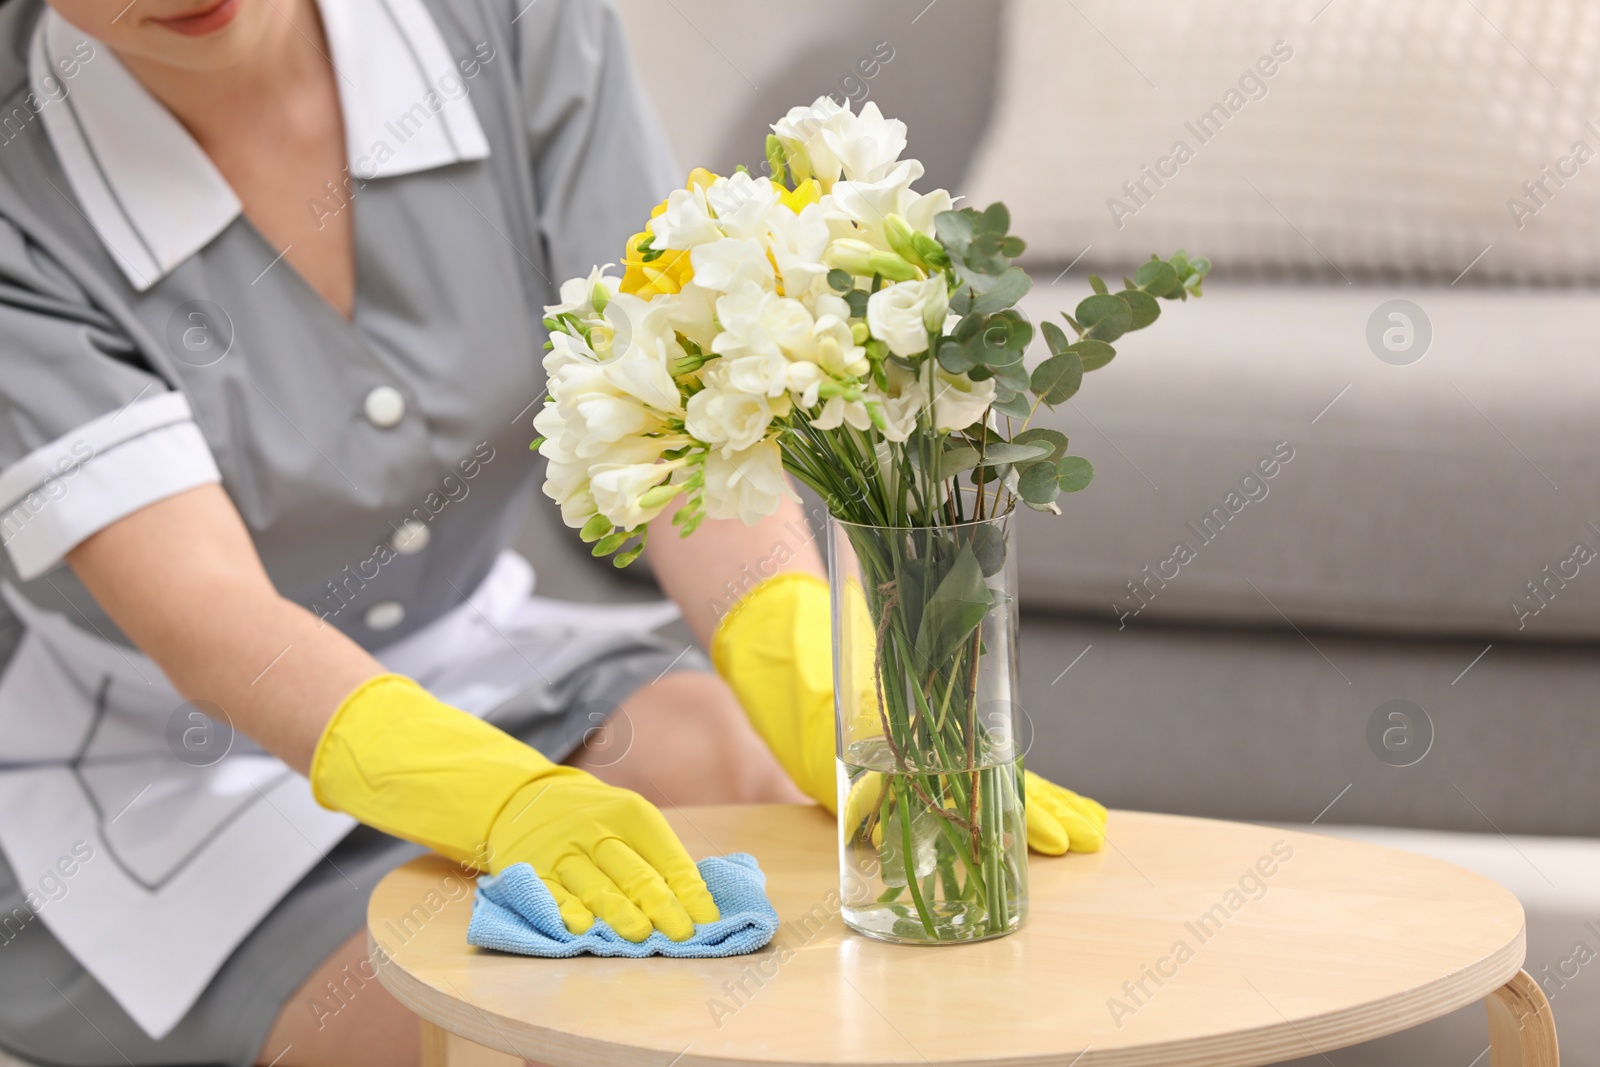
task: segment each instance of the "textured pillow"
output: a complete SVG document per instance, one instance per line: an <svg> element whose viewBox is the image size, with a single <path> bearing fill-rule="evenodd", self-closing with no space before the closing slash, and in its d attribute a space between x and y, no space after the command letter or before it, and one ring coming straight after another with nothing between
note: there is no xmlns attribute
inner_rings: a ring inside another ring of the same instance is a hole
<svg viewBox="0 0 1600 1067"><path fill-rule="evenodd" d="M1005 199L1037 269L1072 263L1112 271L1179 246L1210 256L1220 268L1323 275L1335 281L1373 276L1468 282L1594 283L1600 270L1600 4L1563 0L1314 0L1291 5L1265 0L1177 0L1156 6L1092 0L1012 0L1006 10L997 107L967 189L974 203Z"/></svg>

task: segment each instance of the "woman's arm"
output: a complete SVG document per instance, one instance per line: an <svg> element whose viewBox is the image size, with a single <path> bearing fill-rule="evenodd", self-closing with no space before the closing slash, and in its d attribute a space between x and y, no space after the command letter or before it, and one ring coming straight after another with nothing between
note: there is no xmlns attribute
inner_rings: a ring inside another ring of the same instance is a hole
<svg viewBox="0 0 1600 1067"><path fill-rule="evenodd" d="M736 519L705 521L692 536L684 539L670 522L670 509L651 523L646 552L663 590L679 605L694 635L708 648L720 619L764 580L784 571L800 571L826 577L820 532L814 537L800 503L783 499L776 513L751 527Z"/></svg>
<svg viewBox="0 0 1600 1067"><path fill-rule="evenodd" d="M302 774L308 773L320 735L342 700L360 684L384 672L376 660L339 631L279 595L262 566L243 521L222 488L213 484L182 492L133 513L85 540L66 556L76 574L120 629L153 660L186 698L218 704L234 726Z"/></svg>

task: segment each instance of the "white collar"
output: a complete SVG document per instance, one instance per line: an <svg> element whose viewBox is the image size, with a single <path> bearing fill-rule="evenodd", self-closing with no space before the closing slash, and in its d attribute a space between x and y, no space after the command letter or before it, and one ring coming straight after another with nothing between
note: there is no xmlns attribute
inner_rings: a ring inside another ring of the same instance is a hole
<svg viewBox="0 0 1600 1067"><path fill-rule="evenodd" d="M84 214L134 288L142 292L203 247L239 215L242 206L230 186L182 124L137 81L109 48L83 34L50 9L38 22L29 54L30 83L39 100L47 135ZM452 55L422 0L318 0L340 92L350 174L360 180L391 177L488 157L490 149Z"/></svg>

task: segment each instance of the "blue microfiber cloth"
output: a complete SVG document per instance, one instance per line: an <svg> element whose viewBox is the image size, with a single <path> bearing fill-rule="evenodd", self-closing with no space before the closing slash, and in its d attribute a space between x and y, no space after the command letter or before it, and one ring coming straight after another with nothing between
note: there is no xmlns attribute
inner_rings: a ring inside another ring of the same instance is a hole
<svg viewBox="0 0 1600 1067"><path fill-rule="evenodd" d="M691 939L676 943L657 931L637 944L623 938L598 917L589 930L578 936L567 931L552 895L528 863L517 863L497 875L479 877L467 939L474 946L533 956L565 959L585 952L600 956L644 957L654 955L677 957L719 957L751 953L769 943L780 925L778 915L765 895L766 878L754 857L744 852L701 860L697 865L722 916L717 922L698 924Z"/></svg>

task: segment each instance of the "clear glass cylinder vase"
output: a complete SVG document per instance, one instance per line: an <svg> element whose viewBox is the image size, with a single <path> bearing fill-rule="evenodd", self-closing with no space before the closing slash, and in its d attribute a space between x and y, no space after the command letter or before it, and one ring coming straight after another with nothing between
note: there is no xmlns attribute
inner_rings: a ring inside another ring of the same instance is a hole
<svg viewBox="0 0 1600 1067"><path fill-rule="evenodd" d="M954 943L997 937L1019 929L1027 912L1027 859L1017 678L1014 516L1008 515L950 526L885 528L829 519L829 561L833 617L842 916L851 929L872 937L906 943Z"/></svg>

